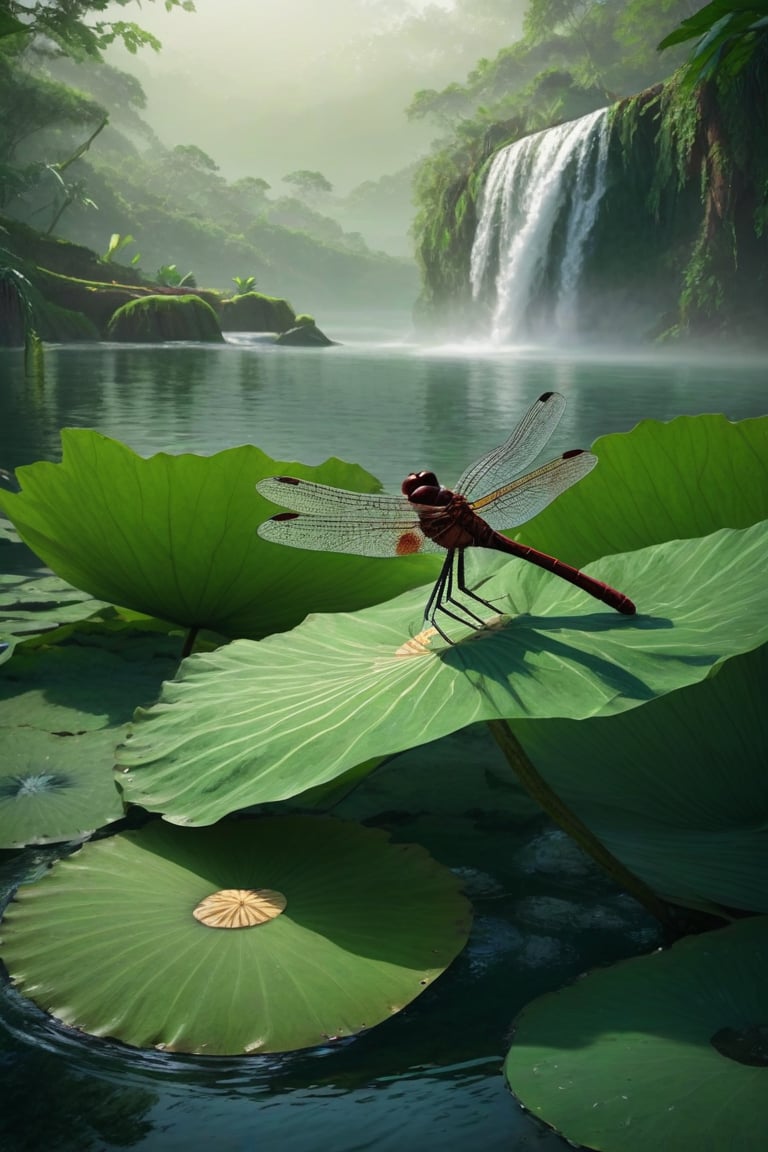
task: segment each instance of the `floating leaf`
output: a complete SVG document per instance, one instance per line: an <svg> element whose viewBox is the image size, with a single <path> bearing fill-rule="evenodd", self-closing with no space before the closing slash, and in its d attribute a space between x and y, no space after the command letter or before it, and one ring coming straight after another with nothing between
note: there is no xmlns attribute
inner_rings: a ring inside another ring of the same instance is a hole
<svg viewBox="0 0 768 1152"><path fill-rule="evenodd" d="M22 492L0 494L0 503L23 539L60 577L100 599L187 626L207 628L231 636L257 637L294 626L310 612L355 608L381 600L428 580L436 570L436 557L383 560L306 552L277 547L256 537L256 527L276 510L255 492L256 480L284 472L338 486L365 491L377 490L379 485L364 469L333 459L318 467L275 461L253 446L236 447L211 456L159 454L145 460L121 443L93 431L67 429L62 433L63 459L60 464L41 462L17 469Z"/></svg>
<svg viewBox="0 0 768 1152"><path fill-rule="evenodd" d="M49 631L66 622L85 619L106 606L104 602L92 599L89 595L55 576L45 574L32 577L9 574L0 574L0 642L17 637Z"/></svg>
<svg viewBox="0 0 768 1152"><path fill-rule="evenodd" d="M711 902L768 913L768 718L765 707L765 685L768 681L768 646L728 661L703 681L621 715L582 722L560 720L516 722L514 732L550 786L627 866L661 894L676 902L695 906Z"/></svg>
<svg viewBox="0 0 768 1152"><path fill-rule="evenodd" d="M126 725L138 700L149 702L157 696L163 679L172 675L178 663L179 639L161 632L139 631L120 620L61 627L55 633L18 643L13 660L0 666L0 848L76 839L123 815L123 806L112 773L115 745L124 737ZM49 645L51 635L59 642Z"/></svg>
<svg viewBox="0 0 768 1152"><path fill-rule="evenodd" d="M16 986L64 1023L95 1034L115 1037L132 1045L211 1054L279 1051L312 1046L374 1026L418 996L450 963L466 942L471 914L456 879L415 845L390 845L384 833L324 817L263 818L202 830L180 830L161 823L92 843L58 864L38 883L22 888L6 913L2 935L2 957ZM268 920L228 930L208 926L194 915L202 902L229 889L282 893L285 905Z"/></svg>
<svg viewBox="0 0 768 1152"><path fill-rule="evenodd" d="M115 631L106 624L71 629L65 642L48 645L45 637L19 644L12 661L0 666L0 726L8 728L23 725L56 733L75 734L127 723L138 701L148 703L157 696L162 680L174 674L180 649L179 640L160 633L134 631L124 625Z"/></svg>
<svg viewBox="0 0 768 1152"><path fill-rule="evenodd" d="M15 529L11 523L7 518L0 516L0 545L19 543L20 539Z"/></svg>
<svg viewBox="0 0 768 1152"><path fill-rule="evenodd" d="M764 573L768 526L766 522L743 531L723 530L703 539L678 541L602 560L591 573L627 591L639 603L641 615L630 618L596 608L583 592L526 563L509 563L483 587L483 595L507 607L512 600L521 614L505 626L476 633L453 647L427 648L408 636L424 605L424 589L357 614L313 617L291 633L256 642L241 641L183 662L179 679L166 685L159 705L138 716L133 735L117 755L122 768L119 779L127 800L165 814L171 822L207 824L240 807L286 798L331 779L368 758L415 747L482 719L567 717L575 719L618 713L705 678L711 666L768 640L768 588Z"/></svg>
<svg viewBox="0 0 768 1152"><path fill-rule="evenodd" d="M519 1015L504 1071L513 1091L527 1109L563 1133L569 1141L603 1152L646 1152L650 1149L672 1149L676 1152L720 1152L724 1149L756 1149L762 1147L768 1126L768 1094L765 1090L768 1061L768 983L768 917L760 917L680 941L673 948L593 972L570 987L534 1001Z"/></svg>
<svg viewBox="0 0 768 1152"><path fill-rule="evenodd" d="M645 420L628 433L607 435L595 441L591 450L598 456L599 466L514 535L516 539L579 566L605 556L675 539L701 537L723 527L742 528L768 518L768 416L732 423L721 415L681 416L667 423Z"/></svg>
<svg viewBox="0 0 768 1152"><path fill-rule="evenodd" d="M78 839L123 816L123 807L112 777L114 746L123 735L123 730L107 729L75 735L62 736L26 727L0 730L0 849Z"/></svg>

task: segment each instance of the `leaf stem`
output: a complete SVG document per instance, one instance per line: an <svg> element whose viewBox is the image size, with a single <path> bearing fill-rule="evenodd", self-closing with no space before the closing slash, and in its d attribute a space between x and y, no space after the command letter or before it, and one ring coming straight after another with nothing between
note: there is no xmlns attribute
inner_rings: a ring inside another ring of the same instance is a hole
<svg viewBox="0 0 768 1152"><path fill-rule="evenodd" d="M615 882L629 893L652 915L661 923L668 932L672 930L670 908L647 885L624 866L550 787L531 762L506 720L488 720L487 724L493 736L522 785L553 821L571 836L576 842Z"/></svg>
<svg viewBox="0 0 768 1152"><path fill-rule="evenodd" d="M191 626L188 630L185 639L181 654L181 658L182 660L189 656L193 651L196 640L200 629L196 626Z"/></svg>

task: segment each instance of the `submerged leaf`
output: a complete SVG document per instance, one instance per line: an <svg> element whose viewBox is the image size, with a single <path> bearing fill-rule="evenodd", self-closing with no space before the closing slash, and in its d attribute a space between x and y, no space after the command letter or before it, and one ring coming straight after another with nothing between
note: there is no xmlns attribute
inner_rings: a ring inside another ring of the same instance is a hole
<svg viewBox="0 0 768 1152"><path fill-rule="evenodd" d="M178 830L158 821L139 832L122 834L93 843L58 864L37 883L22 888L4 916L1 955L16 986L46 1010L73 1027L138 1046L211 1054L274 1052L317 1045L375 1026L418 996L448 966L466 942L471 916L458 880L415 845L389 845L385 833L325 817L290 817L249 820L205 830ZM208 926L205 902L216 894L235 922ZM267 899L272 911L266 919L238 911Z"/></svg>
<svg viewBox="0 0 768 1152"><path fill-rule="evenodd" d="M423 609L424 589L356 614L314 616L292 632L256 643L241 640L213 653L191 657L182 664L179 679L165 685L160 704L138 715L133 734L118 753L119 781L127 800L164 814L171 822L207 824L240 807L283 799L328 781L368 758L414 747L483 719L610 716L705 678L713 665L768 641L768 588L764 573L768 526L768 521L743 531L724 530L702 539L677 541L600 561L591 574L623 588L637 600L641 615L629 618L599 608L581 591L530 565L512 561L482 587L483 595L521 613L503 626L472 634L453 647L427 648L408 636Z"/></svg>
<svg viewBox="0 0 768 1152"><path fill-rule="evenodd" d="M720 1152L724 1149L762 1148L768 1124L768 1094L765 1090L768 1061L768 983L768 917L758 917L721 930L683 939L668 951L634 959L593 972L570 987L540 998L526 1007L515 1023L514 1041L504 1067L509 1084L525 1108L561 1132L569 1141L603 1152L646 1152L650 1149L672 1149L676 1152Z"/></svg>
<svg viewBox="0 0 768 1152"><path fill-rule="evenodd" d="M275 461L253 446L236 447L211 456L159 454L145 460L121 443L93 431L68 429L62 433L63 459L60 464L41 462L18 469L21 493L0 493L0 503L23 539L59 576L103 600L190 627L206 628L231 636L257 637L294 626L310 612L351 609L382 600L429 579L437 569L434 556L384 560L297 551L265 542L256 535L256 527L276 509L254 491L258 479L285 472L337 486L364 491L375 491L379 485L364 469L333 459L317 467Z"/></svg>

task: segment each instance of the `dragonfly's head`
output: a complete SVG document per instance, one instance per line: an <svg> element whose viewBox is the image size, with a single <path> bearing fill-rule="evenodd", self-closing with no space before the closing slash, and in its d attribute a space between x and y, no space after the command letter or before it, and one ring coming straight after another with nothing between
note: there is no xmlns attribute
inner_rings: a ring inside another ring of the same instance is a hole
<svg viewBox="0 0 768 1152"><path fill-rule="evenodd" d="M429 505L446 505L450 503L452 494L440 485L434 473L430 472L411 473L402 483L402 493L413 503Z"/></svg>

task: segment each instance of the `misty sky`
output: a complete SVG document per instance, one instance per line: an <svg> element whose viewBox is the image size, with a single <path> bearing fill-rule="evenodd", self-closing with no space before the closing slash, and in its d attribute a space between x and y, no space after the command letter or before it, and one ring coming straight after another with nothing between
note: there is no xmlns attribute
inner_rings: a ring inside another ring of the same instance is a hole
<svg viewBox="0 0 768 1152"><path fill-rule="evenodd" d="M436 132L428 124L408 122L403 111L416 89L462 80L480 54L493 55L501 44L488 27L460 36L449 12L456 0L296 0L196 0L196 13L166 12L161 1L140 6L116 7L107 14L116 19L133 19L162 39L163 49L158 55L146 49L135 58L115 47L109 57L113 63L139 76L149 99L146 117L165 144L197 144L214 158L226 177L258 176L276 186L283 175L298 168L319 169L342 194L358 183L400 169L424 153ZM410 22L407 36L397 31L398 21L424 13L420 21Z"/></svg>

